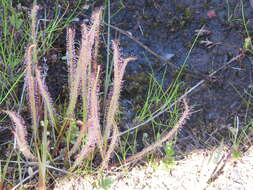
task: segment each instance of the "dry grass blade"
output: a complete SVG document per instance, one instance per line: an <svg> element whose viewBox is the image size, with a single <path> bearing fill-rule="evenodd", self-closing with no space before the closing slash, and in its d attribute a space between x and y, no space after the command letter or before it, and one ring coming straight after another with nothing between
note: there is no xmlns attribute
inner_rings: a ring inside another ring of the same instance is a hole
<svg viewBox="0 0 253 190"><path fill-rule="evenodd" d="M15 125L14 131L13 132L16 138L19 149L22 153L27 159L36 160L36 157L31 153L30 148L27 143L26 138L27 133L25 123L24 125L24 120L16 113L11 111L1 110L0 111L1 112L6 113L11 119Z"/></svg>

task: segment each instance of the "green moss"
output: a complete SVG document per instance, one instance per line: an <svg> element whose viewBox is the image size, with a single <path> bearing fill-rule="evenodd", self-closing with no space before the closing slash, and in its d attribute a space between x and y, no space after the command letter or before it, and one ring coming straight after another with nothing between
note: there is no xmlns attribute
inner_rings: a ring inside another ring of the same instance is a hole
<svg viewBox="0 0 253 190"><path fill-rule="evenodd" d="M186 25L187 23L187 21L185 20L181 20L180 22L180 26L182 26L182 27Z"/></svg>
<svg viewBox="0 0 253 190"><path fill-rule="evenodd" d="M207 22L207 18L201 18L199 21L201 25L208 23Z"/></svg>
<svg viewBox="0 0 253 190"><path fill-rule="evenodd" d="M185 8L185 6L178 4L175 6L176 11L181 12L183 12Z"/></svg>
<svg viewBox="0 0 253 190"><path fill-rule="evenodd" d="M173 16L168 13L169 14L171 18L169 18L166 24L169 28L170 26L170 32L175 32L181 28L184 27L189 24L192 20L193 19L193 15L192 10L188 7L183 6L181 5L177 5L176 8L176 10L178 14Z"/></svg>
<svg viewBox="0 0 253 190"><path fill-rule="evenodd" d="M192 19L193 15L191 9L187 7L187 8L184 9L184 13L187 19Z"/></svg>
<svg viewBox="0 0 253 190"><path fill-rule="evenodd" d="M141 105L143 102L143 98L145 95L147 91L149 82L149 78L147 74L144 72L140 72L142 73L138 73L131 75L130 75L126 77L126 81L129 81L128 86L127 84L126 90L132 100L134 105L136 106L135 109L138 109L138 105Z"/></svg>
<svg viewBox="0 0 253 190"><path fill-rule="evenodd" d="M176 7L175 7L177 12L182 13L183 14L185 19L192 19L193 15L192 10L188 7L180 5L176 5Z"/></svg>
<svg viewBox="0 0 253 190"><path fill-rule="evenodd" d="M151 22L153 23L149 24L149 28L151 29L154 29L158 27L159 23L160 22Z"/></svg>

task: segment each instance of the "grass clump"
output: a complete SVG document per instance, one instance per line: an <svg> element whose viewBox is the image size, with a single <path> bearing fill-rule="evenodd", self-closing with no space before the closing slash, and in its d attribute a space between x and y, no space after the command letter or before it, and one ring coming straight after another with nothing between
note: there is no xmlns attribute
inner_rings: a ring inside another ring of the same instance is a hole
<svg viewBox="0 0 253 190"><path fill-rule="evenodd" d="M25 44L28 38L26 31L30 30L29 29L29 25L25 21L25 15L21 12L17 11L12 5L12 1L6 0L0 0L0 24L1 22L0 29L1 33L0 38L0 105L4 105L10 107L13 103L17 104L19 100L17 95L17 91L15 89L16 85L21 81L23 75L18 67L22 61L24 54L25 48Z"/></svg>
<svg viewBox="0 0 253 190"><path fill-rule="evenodd" d="M41 18L41 16L47 17L49 13L46 11L44 11L43 16L40 12L40 19L36 22L36 26L32 26L28 21L27 17L25 13L27 11L26 7L18 6L21 4L14 5L18 3L11 0L0 0L0 22L1 24L0 29L1 33L0 38L0 106L3 107L4 106L10 108L14 105L20 104L20 109L23 108L22 102L18 96L18 90L17 86L23 82L24 72L22 72L23 68L22 64L24 55L26 51L27 44L30 39L31 29L36 27L36 38L33 44L37 43L38 55L38 60L44 55L52 48L55 41L66 27L73 19L74 14L77 12L77 8L73 9L70 14L67 7L63 13L58 5L54 10L55 15L50 15L51 19L50 20ZM80 0L76 2L76 8L80 4ZM34 13L30 13L31 16Z"/></svg>

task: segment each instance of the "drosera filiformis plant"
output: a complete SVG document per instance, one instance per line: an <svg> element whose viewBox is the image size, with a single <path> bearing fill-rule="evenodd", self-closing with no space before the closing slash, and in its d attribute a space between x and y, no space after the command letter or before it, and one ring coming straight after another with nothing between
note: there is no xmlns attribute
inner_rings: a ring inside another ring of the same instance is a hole
<svg viewBox="0 0 253 190"><path fill-rule="evenodd" d="M105 98L108 105L103 105L105 112L100 114L100 100L104 99L99 95L101 91L100 86L102 68L98 61L98 52L100 37L100 27L103 8L100 8L94 11L91 17L91 22L89 25L84 23L80 26L82 35L79 50L75 47L75 30L71 28L67 28L67 49L68 81L69 95L68 104L60 117L56 112L55 105L45 82L45 77L42 73L38 62L36 16L39 7L34 4L32 12L32 37L31 44L28 46L25 57L25 82L27 95L27 99L31 120L32 139L27 137L27 128L23 119L20 115L13 111L5 110L0 111L8 115L14 124L13 131L20 151L25 158L30 161L36 162L34 169L38 171L39 175L38 190L46 190L48 169L50 164L57 166L66 168L69 172L73 172L84 167L85 160L92 162L95 158L99 158L94 166L101 171L108 168L108 164L113 155L119 141L120 135L116 119L116 115L118 111L120 94L121 90L123 86L122 82L126 66L130 61L134 61L135 57L123 58L120 52L119 41L112 41L113 55L113 80L111 89ZM128 162L140 159L160 146L166 141L172 138L183 125L189 116L191 110L186 101L184 101L185 110L182 116L172 130L163 136L155 142L138 153L127 158L124 162ZM74 140L69 136L72 125L80 126L79 134ZM57 164L55 160L60 161L61 164ZM100 118L103 114L105 118ZM77 112L82 114L78 116Z"/></svg>
<svg viewBox="0 0 253 190"><path fill-rule="evenodd" d="M27 49L25 61L26 70L25 72L26 80L25 80L27 95L27 100L31 117L31 126L33 133L32 146L28 146L27 128L22 117L13 111L5 110L0 111L7 114L15 125L13 131L20 151L26 159L31 160L38 161L39 169L39 182L38 189L42 190L46 189L46 181L47 165L53 157L57 156L61 159L67 160L66 165L71 172L80 167L82 167L82 163L85 158L88 158L98 150L102 161L101 162L100 168L106 168L114 150L119 137L117 124L114 118L118 108L118 104L120 93L122 86L122 81L125 69L128 62L136 59L132 57L123 59L120 53L119 44L116 40L112 42L114 52L113 56L114 66L114 79L108 102L105 123L102 128L100 117L99 98L98 94L100 90L100 66L97 61L97 55L102 12L102 8L95 10L92 15L90 25L82 24L81 29L82 33L81 44L77 59L75 55L77 51L74 44L74 30L70 28L67 29L67 57L69 77L68 83L69 85L69 101L63 121L59 121L55 110L55 106L48 90L44 77L41 72L37 58L36 22L36 14L39 7L34 5L32 11L32 43ZM78 136L74 144L69 151L61 147L66 146L65 137L71 121L76 121L81 128ZM80 121L75 114L79 97L82 102L82 117ZM64 150L64 156L60 156L60 149ZM82 143L83 137L87 138L86 143ZM80 150L79 154L74 157L71 156ZM49 146L53 146L54 151L50 151Z"/></svg>

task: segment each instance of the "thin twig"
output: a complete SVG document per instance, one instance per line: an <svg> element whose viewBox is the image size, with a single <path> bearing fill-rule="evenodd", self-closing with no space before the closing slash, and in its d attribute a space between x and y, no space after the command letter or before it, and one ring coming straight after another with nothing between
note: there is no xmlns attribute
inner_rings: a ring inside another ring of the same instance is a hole
<svg viewBox="0 0 253 190"><path fill-rule="evenodd" d="M173 107L179 102L183 99L190 94L199 87L206 81L206 79L202 79L194 86L187 91L179 98L169 106L167 106L160 111L152 117L141 123L119 134L121 136L139 128L145 125L151 121L158 117ZM236 56L232 58L232 59L225 63L220 68L208 75L208 78L210 78L212 77L220 71L225 68L230 64L239 59L244 55L242 54L240 54Z"/></svg>
<svg viewBox="0 0 253 190"><path fill-rule="evenodd" d="M178 70L182 69L181 68L170 62L171 61L158 54L152 50L144 44L141 42L130 33L119 28L113 25L109 24L105 22L102 23L121 33L125 35L129 38L135 42L144 49L157 58L163 62L170 65L173 69ZM183 71L184 72L196 77L200 78L200 77L204 78L208 77L206 75L199 72L189 70L189 69L184 68Z"/></svg>
<svg viewBox="0 0 253 190"><path fill-rule="evenodd" d="M34 177L35 175L36 174L40 171L38 170L35 171L31 174L33 175L30 175L21 181L14 187L13 186L12 190L15 190L25 182Z"/></svg>
<svg viewBox="0 0 253 190"><path fill-rule="evenodd" d="M28 180L34 177L36 173L37 174L39 171L40 170L36 170L36 171L31 174L33 175L30 175L21 181L14 187L11 189L14 190L16 189L23 184ZM53 169L57 171L61 172L65 174L67 174L76 175L72 173L65 170L64 170L57 168L54 167L50 165L46 164L46 167L50 169Z"/></svg>
<svg viewBox="0 0 253 190"><path fill-rule="evenodd" d="M17 189L19 187L27 181L35 176L35 173L36 175L39 171L40 170L36 170L31 174L33 175L30 175L21 181L14 187L11 189L13 190ZM75 174L62 169L57 168L52 166L48 164L46 164L46 167L50 169L53 169L57 171L61 172L65 174L68 174L75 175ZM28 165L39 165L39 162L29 162ZM61 155L60 157L58 157L52 160L55 161L61 159ZM15 163L17 162L15 161L9 161ZM5 160L0 160L1 162ZM23 163L25 163L24 161Z"/></svg>
<svg viewBox="0 0 253 190"><path fill-rule="evenodd" d="M46 165L47 168L55 170L65 174L70 174L76 176L78 176L74 174L74 173L66 171L67 170L60 169L47 164Z"/></svg>
<svg viewBox="0 0 253 190"><path fill-rule="evenodd" d="M231 153L224 153L221 158L216 165L216 166L213 171L208 180L207 181L207 186L203 189L206 190L208 186L220 177L220 176L223 172L225 167L231 160Z"/></svg>
<svg viewBox="0 0 253 190"><path fill-rule="evenodd" d="M152 50L141 42L130 33L119 28L113 25L109 24L105 22L102 23L117 31L125 35L129 38L135 42L151 54L153 55L164 62L165 62L171 65L173 68L178 69L178 67L170 62L165 58L161 56Z"/></svg>

